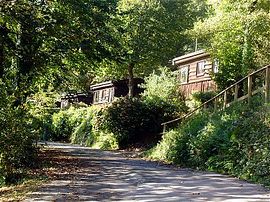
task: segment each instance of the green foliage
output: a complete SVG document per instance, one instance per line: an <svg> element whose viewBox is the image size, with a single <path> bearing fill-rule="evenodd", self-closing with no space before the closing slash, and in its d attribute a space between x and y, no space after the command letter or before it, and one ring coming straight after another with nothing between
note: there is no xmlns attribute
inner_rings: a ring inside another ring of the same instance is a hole
<svg viewBox="0 0 270 202"><path fill-rule="evenodd" d="M189 142L190 138L196 135L196 132L202 130L207 119L206 120L207 115L203 114L198 114L197 116L193 116L191 120L189 122L185 123L184 127L180 127L176 130L172 130L163 135L161 142L147 154L152 158L156 159L160 159L166 161L178 163L182 165L186 165L190 157L189 146Z"/></svg>
<svg viewBox="0 0 270 202"><path fill-rule="evenodd" d="M212 114L209 114L205 112L194 115L191 119L185 122L178 128L168 132L163 136L162 140L156 147L149 151L147 155L153 158L177 163L183 166L188 166L196 168L205 169L226 173L246 179L262 182L267 185L270 185L269 170L270 161L269 156L269 140L270 128L269 121L270 105L258 105L262 102L255 101L250 109L248 105L241 103L233 106L224 111Z"/></svg>
<svg viewBox="0 0 270 202"><path fill-rule="evenodd" d="M48 139L56 141L69 141L74 144L78 144L95 148L106 149L118 149L118 144L113 134L104 132L101 127L102 119L104 111L100 108L93 106L90 107L78 108L71 107L66 110L61 110L57 112L52 115L52 122L50 126L49 134Z"/></svg>
<svg viewBox="0 0 270 202"><path fill-rule="evenodd" d="M115 148L118 143L122 147L126 147L128 144L137 142L144 139L151 134L158 134L161 129L161 123L170 120L183 114L187 109L182 96L179 90L178 83L175 75L167 69L162 68L159 75L153 73L152 75L147 78L144 87L145 91L142 96L142 100L136 99L121 99L104 109L100 110L94 107L82 108L76 109L72 107L66 110L62 110L52 116L52 132L51 140L69 140L73 143L81 144L91 146L95 146Z"/></svg>
<svg viewBox="0 0 270 202"><path fill-rule="evenodd" d="M106 133L102 130L100 122L104 112L97 112L91 108L70 109L63 111L55 112L55 101L58 96L54 92L60 89L61 91L82 89L88 90L91 83L102 78L109 78L108 73L115 74L116 78L127 76L122 67L134 63L136 76L147 74L153 70L154 64L166 63L171 56L181 53L188 42L183 31L192 25L197 14L191 13L192 9L190 2L198 2L197 0L189 1L181 0L171 1L151 0L147 1L83 0L59 0L55 1L25 0L15 1L1 0L0 5L0 98L0 120L1 124L0 137L1 144L0 153L0 181L12 181L12 176L20 169L31 164L34 153L33 142L39 137L46 139L71 141L76 143L99 146L103 148L115 148L117 144L117 139L114 133ZM156 130L157 126L160 121L170 117L174 108L173 103L160 101L156 105L150 102L134 105L140 109L153 113L149 118L147 114L138 116L143 118L141 127L147 131ZM203 4L199 3L195 10L198 14ZM154 129L150 129L152 119L156 125ZM135 124L139 124L137 120L133 120Z"/></svg>
<svg viewBox="0 0 270 202"><path fill-rule="evenodd" d="M15 110L9 110L5 117L1 117L1 121L0 142L1 145L0 150L0 179L2 176L4 183L15 183L20 179L23 169L29 167L34 166L36 155L36 151L33 145L33 141L37 139L36 135L33 131L33 126L30 119L26 116L21 113L26 113L21 109L17 109ZM16 119L13 118L16 117Z"/></svg>
<svg viewBox="0 0 270 202"><path fill-rule="evenodd" d="M74 1L54 1L22 0L15 3L11 1L0 1L0 78L8 77L8 79L13 80L18 88L18 94L27 92L30 88L34 88L42 83L46 86L50 84L59 89L88 89L89 85L93 78L94 72L98 63L106 59L113 60L112 54L112 50L116 42L110 33L113 33L107 25L108 22L115 13L117 3L115 0L95 1L86 1L82 0Z"/></svg>
<svg viewBox="0 0 270 202"><path fill-rule="evenodd" d="M168 71L164 69L160 75L152 74L147 80L145 85L146 91L143 95L143 99L141 100L136 98L132 99L123 98L118 100L102 110L94 107L82 108L76 109L72 107L66 110L62 110L52 115L52 140L69 140L73 143L81 144L91 146L95 146L114 148L119 144L119 147L126 147L130 144L136 143L142 141L150 135L157 134L161 131L161 123L172 119L184 113L187 108L179 91L175 76ZM163 93L156 94L158 91Z"/></svg>
<svg viewBox="0 0 270 202"><path fill-rule="evenodd" d="M105 133L102 129L101 124L104 111L100 108L93 106L84 109L84 113L83 118L79 125L75 126L75 127L70 137L71 142L77 144L79 144L87 146L94 148L105 149L117 149L118 147L118 143L116 139L112 133ZM82 114L83 111L78 111L77 109L76 113Z"/></svg>
<svg viewBox="0 0 270 202"><path fill-rule="evenodd" d="M192 94L192 98L190 102L189 103L189 107L191 108L195 108L199 106L203 103L206 102L212 98L216 95L216 93L212 91L204 92L199 92L201 91L197 92L196 92ZM207 106L205 107L209 108L214 107L214 103L212 102L209 103L205 105Z"/></svg>
<svg viewBox="0 0 270 202"><path fill-rule="evenodd" d="M6 183L14 183L20 180L25 168L32 166L34 166L35 162L36 154L36 150L33 143L38 137L37 129L36 125L36 121L26 110L26 106L20 107L14 107L13 104L15 98L12 96L8 96L7 93L3 87L4 84L0 82L0 95L1 99L0 104L0 156L0 185Z"/></svg>
<svg viewBox="0 0 270 202"><path fill-rule="evenodd" d="M1 124L0 133L1 150L0 155L0 182L12 181L12 176L26 165L31 165L35 152L32 143L42 134L51 134L57 139L66 139L74 126L78 124L80 117L76 117L75 114L59 114L60 117L54 117L54 127L51 127L51 113L54 111L45 109L53 107L52 103L48 104L47 97L43 95L43 91L59 89L63 90L69 88L84 88L88 89L85 80L92 80L87 75L90 62L96 63L110 56L109 43L113 41L106 25L116 5L116 1L45 1L31 0L10 1L2 0L0 4L0 95L0 120ZM67 115L71 115L73 119L68 119Z"/></svg>
<svg viewBox="0 0 270 202"><path fill-rule="evenodd" d="M119 100L115 102L105 110L101 127L109 133L113 133L119 143L119 147L125 147L131 143L138 142L142 138L147 135L151 133L158 133L160 130L160 125L163 120L163 116L164 112L161 108L153 105L149 105L135 98L133 99L128 99L124 98Z"/></svg>
<svg viewBox="0 0 270 202"><path fill-rule="evenodd" d="M174 56L183 54L186 50L190 42L184 31L187 29L192 27L198 16L204 16L204 4L196 0L175 0L171 1L163 0L148 0L144 1L132 0L119 0L117 7L117 12L112 21L109 22L113 31L115 39L119 42L118 47L115 47L117 61L117 65L113 64L112 68L107 68L106 72L110 73L114 76L120 72L122 77L131 77L133 73L136 77L140 77L148 75L156 68L160 65L167 65L169 60ZM113 67L114 71L110 71Z"/></svg>
<svg viewBox="0 0 270 202"><path fill-rule="evenodd" d="M216 94L216 93L212 91L204 92L200 92L202 91L198 92L192 94L192 98L193 98L195 102L199 102L201 104L209 100L215 96Z"/></svg>
<svg viewBox="0 0 270 202"><path fill-rule="evenodd" d="M71 136L75 131L77 127L81 124L86 117L87 113L87 108L81 108L77 109L73 107L68 108L70 109L65 110L61 110L57 113L52 114L52 135L49 139L56 141L68 141Z"/></svg>
<svg viewBox="0 0 270 202"><path fill-rule="evenodd" d="M141 85L145 89L142 94L142 98L145 102L150 103L154 105L162 107L162 105L170 105L175 108L176 113L181 113L187 111L187 108L184 101L184 97L181 92L179 86L179 82L176 74L167 68L159 68L159 71L155 72L155 71L147 77L145 79L145 83Z"/></svg>
<svg viewBox="0 0 270 202"><path fill-rule="evenodd" d="M249 72L270 62L269 47L270 41L269 28L270 24L269 5L266 0L255 1L251 0L229 1L231 0L217 1L209 1L212 8L212 12L207 19L197 22L193 31L193 36L197 38L204 43L204 48L208 49L212 56L212 58L217 58L219 61L219 72L213 76L220 89L224 89L244 76Z"/></svg>
<svg viewBox="0 0 270 202"><path fill-rule="evenodd" d="M167 68L159 68L159 71L157 72L154 71L151 75L145 78L145 83L141 85L144 89L144 92L142 94L142 101L153 108L161 109L163 118L162 117L163 122L171 120L173 118L182 116L183 114L187 112L188 108L185 103L185 99L180 90L179 86L179 82L175 73L176 72L172 72Z"/></svg>
<svg viewBox="0 0 270 202"><path fill-rule="evenodd" d="M95 132L98 134L96 135L95 142L91 143L90 145L92 148L101 149L119 149L119 144L116 137L111 133L106 133L100 130ZM88 141L87 144L88 145L89 145Z"/></svg>

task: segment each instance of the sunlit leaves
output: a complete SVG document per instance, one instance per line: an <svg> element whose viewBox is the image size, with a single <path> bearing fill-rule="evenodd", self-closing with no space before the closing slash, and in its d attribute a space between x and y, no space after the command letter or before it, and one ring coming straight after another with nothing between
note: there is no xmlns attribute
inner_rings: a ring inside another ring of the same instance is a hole
<svg viewBox="0 0 270 202"><path fill-rule="evenodd" d="M220 88L224 88L244 76L249 72L257 68L270 62L269 51L269 28L270 24L269 17L269 1L261 0L256 1L250 0L233 1L229 0L222 1L209 1L209 2L213 9L211 16L203 21L196 23L195 28L194 36L204 43L204 48L208 49L214 58L218 58L220 63L220 72L214 77Z"/></svg>

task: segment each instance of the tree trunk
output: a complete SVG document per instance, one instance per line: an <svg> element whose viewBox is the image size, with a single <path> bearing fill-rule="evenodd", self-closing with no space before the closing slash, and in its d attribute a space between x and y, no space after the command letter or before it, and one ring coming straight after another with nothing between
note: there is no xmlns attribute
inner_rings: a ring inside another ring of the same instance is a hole
<svg viewBox="0 0 270 202"><path fill-rule="evenodd" d="M133 71L134 65L135 64L131 63L128 65L128 80L129 78L128 83L128 89L129 87L128 97L131 98L134 96L134 78Z"/></svg>

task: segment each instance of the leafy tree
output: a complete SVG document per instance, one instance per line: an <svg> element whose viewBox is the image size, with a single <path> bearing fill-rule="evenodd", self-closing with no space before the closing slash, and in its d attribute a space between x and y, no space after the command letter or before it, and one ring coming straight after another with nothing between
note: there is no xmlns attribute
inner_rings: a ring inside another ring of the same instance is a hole
<svg viewBox="0 0 270 202"><path fill-rule="evenodd" d="M234 1L230 0L218 1L214 0L209 2L212 7L212 14L205 20L197 22L193 31L194 36L199 38L203 42L205 47L209 50L213 58L219 58L219 72L214 77L219 87L222 89L226 87L245 76L249 72L257 68L270 62L269 47L270 36L269 31L270 26L269 3L267 0L248 0Z"/></svg>
<svg viewBox="0 0 270 202"><path fill-rule="evenodd" d="M1 2L0 28L1 32L0 41L2 42L0 48L0 76L3 77L9 74L12 69L13 73L13 78L20 93L29 90L30 86L35 87L35 84L43 82L45 87L50 83L54 82L55 87L63 87L62 83L66 84L65 89L72 88L78 79L82 78L97 61L102 61L105 57L112 58L109 48L113 47L114 42L106 25L116 7L116 1L112 0L96 1L91 0L69 1L56 1L20 0L14 1Z"/></svg>
<svg viewBox="0 0 270 202"><path fill-rule="evenodd" d="M163 105L166 103L172 106L174 106L174 109L178 115L187 111L187 107L185 104L184 96L183 96L179 87L179 82L177 78L176 72L172 72L167 68L163 67L162 69L161 67L156 71L155 71L147 77L145 78L145 82L146 83L141 86L145 89L142 95L142 99L148 103L152 103L156 105Z"/></svg>
<svg viewBox="0 0 270 202"><path fill-rule="evenodd" d="M0 120L1 124L0 135L0 181L8 182L12 181L18 170L27 166L34 160L32 154L35 154L33 143L38 136L38 125L42 122L44 117L37 116L33 118L33 115L49 115L42 108L50 103L40 94L35 96L35 93L50 90L60 89L63 85L63 83L67 85L66 89L73 87L77 80L90 68L92 64L102 60L107 57L111 57L109 47L113 47L113 39L108 40L110 33L106 27L106 24L116 6L116 2L112 0L96 1L95 0L65 1L19 0L7 1L0 1L0 93L1 97L0 106ZM36 104L35 108L30 104Z"/></svg>
<svg viewBox="0 0 270 202"><path fill-rule="evenodd" d="M192 12L193 3L198 1L180 0L167 1L165 0L148 0L144 1L134 0L121 0L118 4L118 14L116 17L112 26L115 27L116 37L120 40L119 61L120 59L119 71L123 71L123 76L128 76L129 80L129 96L132 97L133 93L133 80L134 74L137 76L146 75L152 72L157 66L161 64L163 65L168 63L169 59L177 55L182 54L186 51L187 47L190 42L184 32L186 29L191 28L198 14L197 10Z"/></svg>
<svg viewBox="0 0 270 202"><path fill-rule="evenodd" d="M83 90L88 90L90 84L94 78L96 73L100 67L100 63L102 63L106 60L114 60L112 52L113 47L117 46L117 41L113 38L111 28L107 25L116 10L116 0L103 0L99 1L91 0L87 0L73 1L70 0L66 1L58 1L58 13L56 19L61 15L60 21L64 22L65 27L61 26L59 28L59 32L61 32L63 37L60 41L60 51L64 46L64 52L66 55L60 66L66 72L58 78L61 82L67 81L68 88L80 88Z"/></svg>

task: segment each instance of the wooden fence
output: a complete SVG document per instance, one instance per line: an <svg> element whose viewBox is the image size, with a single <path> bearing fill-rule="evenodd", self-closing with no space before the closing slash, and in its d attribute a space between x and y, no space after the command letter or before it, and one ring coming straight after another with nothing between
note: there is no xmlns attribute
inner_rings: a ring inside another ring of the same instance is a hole
<svg viewBox="0 0 270 202"><path fill-rule="evenodd" d="M219 93L215 96L209 100L205 102L184 116L161 124L163 127L163 133L165 133L168 125L174 123L181 122L200 110L207 108L209 106L213 106L214 111L224 109L229 106L233 103L247 99L249 104L252 96L261 92L264 93L265 102L270 102L270 64L264 67L253 72L240 80Z"/></svg>

